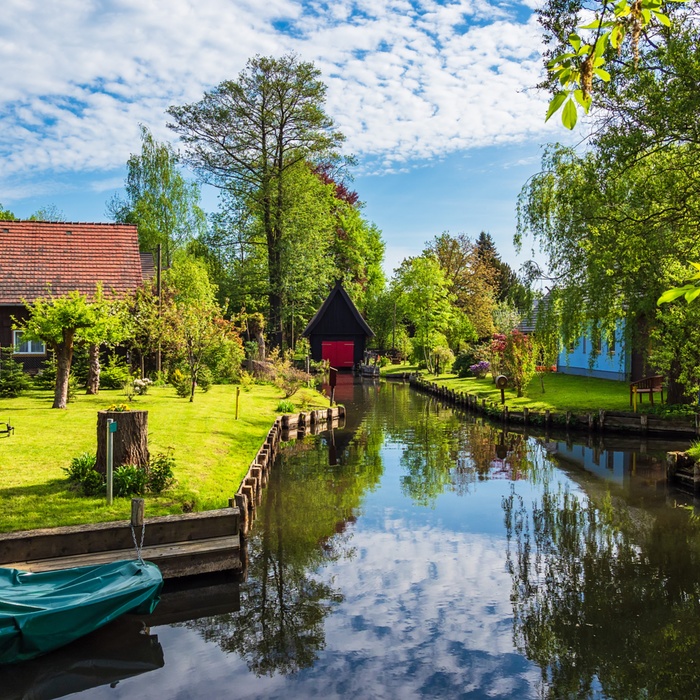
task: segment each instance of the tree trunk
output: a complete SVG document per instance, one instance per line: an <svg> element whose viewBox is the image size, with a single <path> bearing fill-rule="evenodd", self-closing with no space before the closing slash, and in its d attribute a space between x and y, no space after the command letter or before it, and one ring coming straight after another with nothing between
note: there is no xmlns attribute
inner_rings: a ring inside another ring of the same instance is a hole
<svg viewBox="0 0 700 700"><path fill-rule="evenodd" d="M100 369L99 345L95 344L91 344L89 347L89 371L87 381L87 385L86 394L91 395L95 395L99 393Z"/></svg>
<svg viewBox="0 0 700 700"><path fill-rule="evenodd" d="M96 469L103 474L106 472L107 441L107 419L116 420L117 430L113 435L113 465L115 469L119 466L126 464L130 464L147 467L149 461L148 438L148 411L99 411L97 421L97 454Z"/></svg>
<svg viewBox="0 0 700 700"><path fill-rule="evenodd" d="M74 329L64 329L63 336L63 341L54 348L57 365L57 372L53 408L65 409L67 407L70 373L73 350L73 345Z"/></svg>

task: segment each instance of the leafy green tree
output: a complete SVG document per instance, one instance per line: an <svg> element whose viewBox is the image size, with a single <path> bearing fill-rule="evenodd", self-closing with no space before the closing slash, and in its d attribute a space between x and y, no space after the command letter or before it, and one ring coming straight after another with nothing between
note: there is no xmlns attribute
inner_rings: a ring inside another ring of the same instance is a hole
<svg viewBox="0 0 700 700"><path fill-rule="evenodd" d="M3 205L0 202L0 220L15 220L18 218L10 210L4 209Z"/></svg>
<svg viewBox="0 0 700 700"><path fill-rule="evenodd" d="M482 262L495 278L494 283L496 290L495 294L496 302L506 302L517 309L524 311L530 307L531 301L531 292L528 286L524 284L509 264L502 261L496 247L492 237L489 233L481 232L476 242L476 252Z"/></svg>
<svg viewBox="0 0 700 700"><path fill-rule="evenodd" d="M122 334L120 315L113 313L114 307L104 297L99 285L92 300L77 290L62 296L48 295L26 304L29 314L28 318L20 322L15 321L15 327L23 332L23 339L41 341L55 353L57 369L53 408L65 409L67 405L71 364L75 343L98 344L104 341L107 335L113 339Z"/></svg>
<svg viewBox="0 0 700 700"><path fill-rule="evenodd" d="M333 162L343 138L323 109L326 88L320 79L320 71L311 63L301 61L296 55L288 54L278 59L258 56L251 58L236 80L225 81L198 102L168 109L173 121L171 127L183 138L188 161L209 184L225 189L236 202L240 210L250 211L260 224L264 237L267 265L268 325L276 345L282 344L283 266L283 242L285 230L285 214L290 206L286 184L294 168L300 163Z"/></svg>
<svg viewBox="0 0 700 700"><path fill-rule="evenodd" d="M236 334L231 324L222 318L221 311L216 301L216 287L209 279L205 265L202 261L180 254L166 273L166 284L172 287L173 302L164 313L164 335L176 356L183 359L187 367L189 386L189 400L193 402L195 389L207 365L207 360L213 355L221 355L228 341L235 339ZM242 359L242 352L238 359Z"/></svg>
<svg viewBox="0 0 700 700"><path fill-rule="evenodd" d="M156 141L148 129L141 124L141 136L142 144L140 154L132 154L127 162L127 175L125 183L126 199L115 196L108 205L108 210L117 222L135 224L138 228L140 250L151 252L161 245L165 265L169 267L176 251L183 248L187 242L203 234L206 230L206 218L200 206L200 193L197 183L186 181L178 167L178 159L170 145Z"/></svg>
<svg viewBox="0 0 700 700"><path fill-rule="evenodd" d="M54 204L49 204L39 209L27 219L31 221L56 222L65 222L66 220L65 214Z"/></svg>
<svg viewBox="0 0 700 700"><path fill-rule="evenodd" d="M405 259L395 274L394 284L398 294L397 301L402 316L409 320L415 331L416 348L421 355L429 371L435 371L435 364L432 351L436 347L447 344L444 334L454 317L453 297L450 293L447 279L438 261L434 256L425 254L419 257Z"/></svg>
<svg viewBox="0 0 700 700"><path fill-rule="evenodd" d="M483 257L478 246L465 234L451 235L445 231L428 244L425 252L434 255L443 270L456 305L471 323L479 338L489 337L494 331L492 316L499 290L498 285L498 269Z"/></svg>

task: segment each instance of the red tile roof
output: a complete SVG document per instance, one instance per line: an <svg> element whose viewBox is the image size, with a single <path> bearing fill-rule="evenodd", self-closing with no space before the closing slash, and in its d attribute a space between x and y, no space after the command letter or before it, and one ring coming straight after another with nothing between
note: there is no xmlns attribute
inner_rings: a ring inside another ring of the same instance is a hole
<svg viewBox="0 0 700 700"><path fill-rule="evenodd" d="M18 305L47 294L48 284L52 294L60 295L76 289L88 295L94 293L96 282L102 282L106 294L112 291L119 295L140 285L143 280L136 226L123 224L16 221L0 221L0 305Z"/></svg>

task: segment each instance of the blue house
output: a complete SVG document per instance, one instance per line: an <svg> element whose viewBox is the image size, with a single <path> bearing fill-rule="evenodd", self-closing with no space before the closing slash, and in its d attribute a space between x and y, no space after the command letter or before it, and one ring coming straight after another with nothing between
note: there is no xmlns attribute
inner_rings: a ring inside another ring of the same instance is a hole
<svg viewBox="0 0 700 700"><path fill-rule="evenodd" d="M623 332L623 321L620 321L616 329L614 343L608 344L605 340L601 340L597 349L598 353L592 365L590 363L591 354L594 350L590 334L581 336L574 345L560 352L557 362L557 371L561 373L622 381L629 381L632 371L632 358L626 347Z"/></svg>

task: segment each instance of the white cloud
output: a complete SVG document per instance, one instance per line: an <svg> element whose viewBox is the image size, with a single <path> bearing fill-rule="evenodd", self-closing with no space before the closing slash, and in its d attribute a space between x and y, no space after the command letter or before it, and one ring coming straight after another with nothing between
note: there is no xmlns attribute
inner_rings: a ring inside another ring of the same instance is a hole
<svg viewBox="0 0 700 700"><path fill-rule="evenodd" d="M283 0L172 0L168 3L139 0L6 0L0 18L0 55L3 65L0 95L0 149L4 165L0 183L0 200L53 172L100 173L123 166L130 153L139 149L138 122L146 123L159 138L175 139L165 126L167 106L195 100L223 79L235 78L250 56L295 50L318 65L328 86L328 111L348 138L346 147L364 160L368 171L395 171L410 165L412 160L437 158L451 152L497 143L521 141L543 132L544 97L526 89L540 79L539 31L535 21L518 22L515 13L525 7L481 0L456 0L443 3L432 0L342 0L332 3Z"/></svg>

